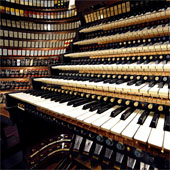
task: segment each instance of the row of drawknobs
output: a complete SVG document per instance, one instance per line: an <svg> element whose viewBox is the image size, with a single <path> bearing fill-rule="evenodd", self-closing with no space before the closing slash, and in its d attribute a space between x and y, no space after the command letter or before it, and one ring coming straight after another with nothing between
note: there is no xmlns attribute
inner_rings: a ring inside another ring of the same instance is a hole
<svg viewBox="0 0 170 170"><path fill-rule="evenodd" d="M26 77L44 77L48 75L48 69L7 69L3 70L4 69L0 70L0 76L3 78L15 78L19 77L17 78L21 77L19 78Z"/></svg>
<svg viewBox="0 0 170 170"><path fill-rule="evenodd" d="M46 34L39 32L36 33L24 32L19 31L17 32L5 29L4 30L0 30L0 36L4 37L15 38L23 39L36 40L59 40L70 39L74 38L76 34L75 32L61 33L54 32L52 33L46 33Z"/></svg>
<svg viewBox="0 0 170 170"><path fill-rule="evenodd" d="M10 39L11 40L5 39L1 40L0 41L0 46L6 47L10 47L12 48L14 47L19 48L17 47L22 48L57 48L55 49L60 48L64 48L69 46L69 45L72 40L68 40L60 41L56 40L50 41L40 40L42 41L38 41L32 40L34 41L22 40L23 39L18 40L14 40Z"/></svg>
<svg viewBox="0 0 170 170"><path fill-rule="evenodd" d="M38 50L40 49L32 50L34 49L23 50L22 48L20 49L10 49L2 48L4 49L0 49L0 56L33 56L31 57L38 56L54 56L58 55L63 54L66 52L66 48L58 49L54 49L54 48L50 50L51 49L46 49Z"/></svg>
<svg viewBox="0 0 170 170"><path fill-rule="evenodd" d="M52 23L48 24L49 23L37 23L29 21L21 21L23 20L17 21L13 19L14 20L10 19L12 20L5 19L1 19L1 26L5 27L9 27L21 29L34 31L38 32L36 31L62 31L75 29L79 27L80 25L80 21L71 22L67 23L54 23L56 24Z"/></svg>
<svg viewBox="0 0 170 170"><path fill-rule="evenodd" d="M28 58L24 59L3 59L5 58L1 59L0 64L0 66L5 67L13 66L13 67L17 66L15 67L21 67L25 66L29 67L38 66L48 66L50 64L57 64L58 62L58 58L44 59L35 59L37 58L32 59Z"/></svg>
<svg viewBox="0 0 170 170"><path fill-rule="evenodd" d="M44 11L39 12L30 10L26 10L13 8L2 6L1 7L1 13L4 14L9 14L15 16L24 17L40 19L61 19L73 17L77 15L77 11L75 9L67 11L51 12L42 12Z"/></svg>
<svg viewBox="0 0 170 170"><path fill-rule="evenodd" d="M26 0L28 1L22 0L5 0L5 2L9 2L13 4L24 5L28 6L48 8L56 8L54 7L62 8L66 7L68 4L69 0Z"/></svg>
<svg viewBox="0 0 170 170"><path fill-rule="evenodd" d="M29 89L31 85L30 85L29 81L25 80L26 81L1 81L0 84L0 90L4 90L17 89Z"/></svg>

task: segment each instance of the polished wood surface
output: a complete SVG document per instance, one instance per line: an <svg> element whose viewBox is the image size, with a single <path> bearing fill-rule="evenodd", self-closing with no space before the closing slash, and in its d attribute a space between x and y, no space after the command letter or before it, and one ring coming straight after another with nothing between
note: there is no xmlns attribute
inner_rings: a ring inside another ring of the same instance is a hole
<svg viewBox="0 0 170 170"><path fill-rule="evenodd" d="M0 104L0 115L10 118L9 112L6 110L5 109L5 104Z"/></svg>

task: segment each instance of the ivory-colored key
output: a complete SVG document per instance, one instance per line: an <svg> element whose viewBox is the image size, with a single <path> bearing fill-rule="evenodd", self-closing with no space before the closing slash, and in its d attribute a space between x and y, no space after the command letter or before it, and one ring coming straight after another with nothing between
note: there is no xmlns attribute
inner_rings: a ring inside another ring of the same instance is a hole
<svg viewBox="0 0 170 170"><path fill-rule="evenodd" d="M149 89L150 91L151 87L149 87L149 83L146 83L146 85L140 89L140 93L144 95L145 96L149 96L150 94L149 93Z"/></svg>
<svg viewBox="0 0 170 170"><path fill-rule="evenodd" d="M156 128L152 128L150 134L148 141L148 145L149 144L156 146L160 148L162 148L163 144L164 134L163 126L164 128L165 115L161 114L158 121L157 126Z"/></svg>
<svg viewBox="0 0 170 170"><path fill-rule="evenodd" d="M95 113L96 115L97 110L93 111L94 112L89 111L89 108L86 113L81 115L76 118L78 120L82 121L94 115Z"/></svg>
<svg viewBox="0 0 170 170"><path fill-rule="evenodd" d="M101 128L107 131L111 131L109 130L116 125L120 120L121 116L121 114L122 114L126 111L122 111L121 113L116 116L117 117L112 118L106 122L101 126Z"/></svg>
<svg viewBox="0 0 170 170"><path fill-rule="evenodd" d="M67 111L63 111L63 114L71 117L75 118L87 112L87 110L83 110L84 105L91 103L90 101L89 103L87 103L77 107L69 106L73 109Z"/></svg>
<svg viewBox="0 0 170 170"><path fill-rule="evenodd" d="M168 84L165 84L163 88L160 88L159 92L158 93L160 98L167 98L168 100L169 92Z"/></svg>
<svg viewBox="0 0 170 170"><path fill-rule="evenodd" d="M148 89L148 92L150 96L154 97L158 97L159 89L160 91L159 84L157 84L152 87L153 88Z"/></svg>
<svg viewBox="0 0 170 170"><path fill-rule="evenodd" d="M121 133L132 120L134 119L138 112L138 109L137 109L125 120L120 120L111 130L112 133L121 134Z"/></svg>
<svg viewBox="0 0 170 170"><path fill-rule="evenodd" d="M96 113L96 114L84 120L84 122L90 124L94 121L106 115L107 113L107 111L103 112L105 113L100 114Z"/></svg>
<svg viewBox="0 0 170 170"><path fill-rule="evenodd" d="M164 138L163 148L169 151L170 151L170 132L169 131L165 131Z"/></svg>
<svg viewBox="0 0 170 170"><path fill-rule="evenodd" d="M148 116L142 126L141 124L137 131L134 137L134 139L135 139L142 142L146 143L149 137L151 129L151 127L149 127L151 121L153 116L154 112L150 112Z"/></svg>
<svg viewBox="0 0 170 170"><path fill-rule="evenodd" d="M110 119L110 113L112 110L111 108L110 111L108 111L106 115L100 118L93 122L92 121L92 125L97 126L95 127L99 127L103 124Z"/></svg>
<svg viewBox="0 0 170 170"><path fill-rule="evenodd" d="M99 119L93 122L92 124L98 127L99 127L103 124L110 119L111 119L110 115L112 114L110 113L121 106L117 105L113 107L114 108L109 109L107 114L103 117L102 117Z"/></svg>
<svg viewBox="0 0 170 170"><path fill-rule="evenodd" d="M121 134L126 137L131 138L134 136L140 125L141 124L137 124L139 118L144 111L145 110L138 110L137 115L132 121L123 131Z"/></svg>
<svg viewBox="0 0 170 170"><path fill-rule="evenodd" d="M169 61L164 65L163 70L168 72L169 70L170 72L170 61Z"/></svg>

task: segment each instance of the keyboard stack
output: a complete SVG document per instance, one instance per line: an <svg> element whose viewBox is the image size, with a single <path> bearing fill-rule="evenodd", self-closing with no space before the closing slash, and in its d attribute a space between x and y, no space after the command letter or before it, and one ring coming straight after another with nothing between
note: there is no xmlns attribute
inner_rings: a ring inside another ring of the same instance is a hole
<svg viewBox="0 0 170 170"><path fill-rule="evenodd" d="M106 8L94 10L93 13L84 14L86 24L79 30L79 39L73 43L72 52L67 52L62 59L63 63L51 67L51 77L45 78L33 78L32 84L34 90L28 90L24 92L7 94L7 107L17 106L19 110L25 111L41 118L60 125L70 130L75 134L71 151L72 157L91 169L168 169L170 165L169 158L170 149L170 54L169 20L170 14L170 9L167 1L120 1Z"/></svg>

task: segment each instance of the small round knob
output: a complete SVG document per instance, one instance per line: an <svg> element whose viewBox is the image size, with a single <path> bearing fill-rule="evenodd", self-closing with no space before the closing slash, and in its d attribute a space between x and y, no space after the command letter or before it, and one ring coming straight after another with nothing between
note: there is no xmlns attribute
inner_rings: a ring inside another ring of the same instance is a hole
<svg viewBox="0 0 170 170"><path fill-rule="evenodd" d="M139 150L135 150L135 152L134 153L137 158L139 158L143 157L143 152Z"/></svg>
<svg viewBox="0 0 170 170"><path fill-rule="evenodd" d="M121 143L118 142L116 145L117 149L120 150L124 150L125 148L125 146Z"/></svg>
<svg viewBox="0 0 170 170"><path fill-rule="evenodd" d="M106 140L106 144L109 146L113 146L113 142L112 139L108 138Z"/></svg>
<svg viewBox="0 0 170 170"><path fill-rule="evenodd" d="M163 106L159 105L161 106L158 106L158 111L163 111Z"/></svg>
<svg viewBox="0 0 170 170"><path fill-rule="evenodd" d="M153 108L153 104L149 104L148 107L148 109L152 109Z"/></svg>
<svg viewBox="0 0 170 170"><path fill-rule="evenodd" d="M102 142L103 142L104 139L103 136L99 135L96 137L97 141Z"/></svg>

